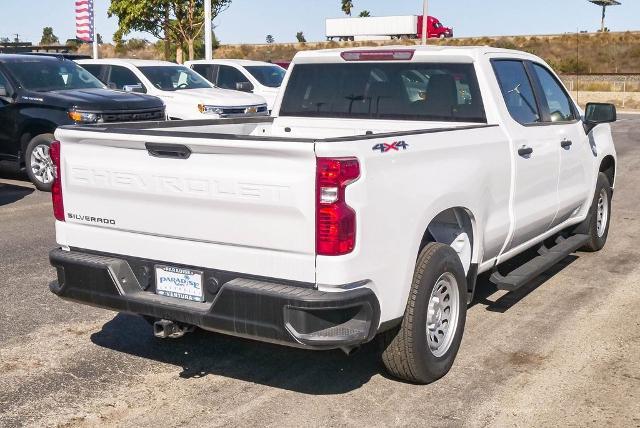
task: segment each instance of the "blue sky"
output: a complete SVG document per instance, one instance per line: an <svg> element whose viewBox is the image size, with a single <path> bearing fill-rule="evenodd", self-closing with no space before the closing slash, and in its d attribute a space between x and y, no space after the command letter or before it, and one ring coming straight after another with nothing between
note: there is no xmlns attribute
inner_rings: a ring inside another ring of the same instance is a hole
<svg viewBox="0 0 640 428"><path fill-rule="evenodd" d="M453 26L456 36L536 34L574 32L578 29L594 31L600 27L600 9L584 0L430 0L430 14L436 16L447 26ZM342 16L338 0L233 0L232 6L215 20L216 33L223 43L263 43L267 34L272 34L278 42L294 41L296 32L303 31L309 41L324 40L324 18ZM74 0L0 0L0 37L13 37L18 32L22 40L39 41L43 26L53 26L55 34L63 41L74 36ZM388 15L419 14L422 7L422 0L353 0L355 4L354 15L366 8L374 15ZM607 26L614 31L640 30L640 0L622 0L622 6L608 8ZM95 0L98 32L108 41L117 27L117 20L107 18L108 0ZM141 35L151 40L151 35Z"/></svg>

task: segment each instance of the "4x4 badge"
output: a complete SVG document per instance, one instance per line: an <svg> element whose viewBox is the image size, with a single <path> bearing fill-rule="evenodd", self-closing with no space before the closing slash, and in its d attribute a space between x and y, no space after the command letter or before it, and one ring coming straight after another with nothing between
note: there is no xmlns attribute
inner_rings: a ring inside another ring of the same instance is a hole
<svg viewBox="0 0 640 428"><path fill-rule="evenodd" d="M390 151L396 151L405 150L410 146L404 141L398 141L391 143L382 143L376 144L373 148L374 151L379 151L382 153L386 153Z"/></svg>

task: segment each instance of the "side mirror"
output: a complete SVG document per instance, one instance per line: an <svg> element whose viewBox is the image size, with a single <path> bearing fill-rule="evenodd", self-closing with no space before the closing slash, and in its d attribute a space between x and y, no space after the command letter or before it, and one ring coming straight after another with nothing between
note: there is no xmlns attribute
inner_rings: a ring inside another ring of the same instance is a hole
<svg viewBox="0 0 640 428"><path fill-rule="evenodd" d="M236 85L236 90L244 92L252 92L254 88L252 84L249 82L237 82Z"/></svg>
<svg viewBox="0 0 640 428"><path fill-rule="evenodd" d="M617 112L614 104L604 103L588 103L586 106L584 121L585 132L588 133L599 124L606 123L611 123L617 121Z"/></svg>
<svg viewBox="0 0 640 428"><path fill-rule="evenodd" d="M136 84L132 85L127 85L123 86L123 90L126 92L145 93L146 93L145 89L144 88L141 84Z"/></svg>
<svg viewBox="0 0 640 428"><path fill-rule="evenodd" d="M8 97L8 92L5 86L1 85L0 86L0 97Z"/></svg>

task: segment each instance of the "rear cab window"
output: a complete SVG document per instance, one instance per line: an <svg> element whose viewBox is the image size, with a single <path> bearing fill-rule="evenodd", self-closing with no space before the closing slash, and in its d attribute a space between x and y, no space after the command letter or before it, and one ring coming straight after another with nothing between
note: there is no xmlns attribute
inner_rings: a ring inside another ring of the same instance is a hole
<svg viewBox="0 0 640 428"><path fill-rule="evenodd" d="M486 117L475 71L474 64L401 62L386 63L374 62L351 63L295 64L283 98L280 115L285 116L411 120L422 121L441 121L486 123Z"/></svg>

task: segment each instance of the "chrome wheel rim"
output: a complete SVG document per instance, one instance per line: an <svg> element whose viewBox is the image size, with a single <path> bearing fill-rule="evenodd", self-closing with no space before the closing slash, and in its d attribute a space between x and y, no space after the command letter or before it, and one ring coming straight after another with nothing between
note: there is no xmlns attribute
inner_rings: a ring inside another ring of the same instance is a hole
<svg viewBox="0 0 640 428"><path fill-rule="evenodd" d="M599 238L603 237L606 231L608 220L609 211L608 202L608 194L605 188L601 188L597 204L597 234Z"/></svg>
<svg viewBox="0 0 640 428"><path fill-rule="evenodd" d="M428 305L427 320L427 341L430 352L436 357L440 357L444 355L450 347L457 328L459 313L459 294L457 281L452 273L446 272L440 276L432 290Z"/></svg>
<svg viewBox="0 0 640 428"><path fill-rule="evenodd" d="M33 150L30 157L30 165L33 175L40 183L47 184L52 183L54 176L54 167L49 154L49 146L45 144L39 144Z"/></svg>

